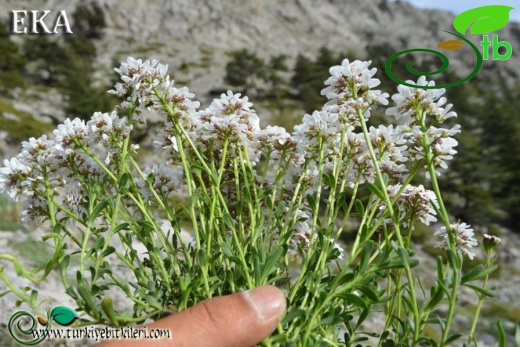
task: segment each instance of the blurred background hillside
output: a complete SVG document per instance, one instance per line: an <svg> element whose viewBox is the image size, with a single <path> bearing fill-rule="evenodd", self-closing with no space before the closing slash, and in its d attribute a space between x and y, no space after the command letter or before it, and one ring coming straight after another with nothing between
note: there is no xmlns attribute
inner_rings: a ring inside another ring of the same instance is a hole
<svg viewBox="0 0 520 347"><path fill-rule="evenodd" d="M107 93L117 77L112 69L129 56L145 59L157 59L169 65L169 72L178 85L187 85L205 106L215 96L228 89L246 94L255 105L263 124L281 125L291 130L304 114L321 108L325 100L320 94L330 66L339 64L343 58L372 60L382 82L381 89L393 95L397 86L384 72L384 63L393 53L410 48L435 48L440 42L453 38L442 30L452 30L453 14L437 10L418 9L404 1L368 0L359 1L323 0L173 0L12 1L0 0L0 159L10 158L18 153L20 142L52 130L67 117L89 118L95 111L110 111L117 101ZM509 322L507 329L511 333L520 318L520 297L516 292L520 279L520 208L520 23L512 22L495 34L513 46L513 56L507 61L485 61L479 74L469 82L447 90L448 99L459 116L454 122L462 124L462 133L457 136L459 152L440 182L453 218L475 225L479 234L492 233L505 239L501 252L502 266L494 281L504 287L498 299L487 306L488 324L483 331L492 336L493 319L501 318ZM74 34L38 35L14 35L10 33L9 10L51 9L47 22L52 24L59 10L66 10ZM21 225L18 218L19 207L0 195L0 241L14 235L13 240L4 243L1 250L25 251L27 255L42 255L41 245L19 237L31 228ZM452 82L465 76L475 67L475 59L469 46L457 51L445 52L450 59L450 71L434 78L438 84ZM405 74L405 66L410 60L418 70L433 71L439 67L439 60L419 54L399 59L393 68L403 77L418 79ZM426 256L436 256L438 252L430 241L431 229L418 230L416 241ZM134 140L152 154L151 132L142 131ZM383 114L375 112L374 122L390 122Z"/></svg>

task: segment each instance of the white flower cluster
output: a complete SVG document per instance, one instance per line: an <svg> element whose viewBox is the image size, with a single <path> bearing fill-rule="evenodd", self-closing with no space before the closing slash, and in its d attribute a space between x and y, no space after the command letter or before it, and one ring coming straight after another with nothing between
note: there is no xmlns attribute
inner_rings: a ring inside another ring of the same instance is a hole
<svg viewBox="0 0 520 347"><path fill-rule="evenodd" d="M380 85L380 80L372 77L377 73L377 68L368 69L372 61L362 61L356 60L351 63L348 59L344 59L341 65L337 66L331 67L329 71L331 75L325 82L328 87L322 90L321 94L326 96L329 100L329 104L339 104L346 103L351 105L355 108L366 108L371 105L380 103L384 105L388 104L388 94L380 91L371 89Z"/></svg>
<svg viewBox="0 0 520 347"><path fill-rule="evenodd" d="M421 90L420 86L433 85L422 77L417 81L418 89L399 86L399 93L393 96L396 106L388 109L387 114L406 121L403 125L370 127L368 141L359 127L370 117L371 108L378 104L387 105L389 95L373 89L380 84L369 62L343 60L342 64L331 68L331 75L321 93L327 97L328 103L320 110L304 116L301 125L296 125L292 134L280 127L261 128L258 116L247 98L229 91L213 101L207 109L199 110L200 104L186 87L177 87L167 74L167 67L155 60L146 61L130 58L116 70L122 78L110 92L122 98L122 102L113 113L95 113L88 122L79 119L67 120L54 131L54 141L43 137L24 143L22 153L15 158L5 162L5 168L0 169L0 191L5 190L13 199L23 195L28 199L24 213L29 217L48 217L49 210L45 200L51 190L56 202L73 211L81 211L87 202L86 189L90 182L96 182L110 171L116 172L121 148L135 124L145 124L144 110L160 112L165 116L164 125L153 144L168 155L168 161L143 171L146 177L136 180L137 187L147 202L153 199L151 188L164 199L182 186L184 173L179 165L183 157L211 159L217 167L224 167L222 182L234 182L233 167L240 158L255 165L263 158L269 158L268 167L284 169L285 176L264 181L265 186L280 184L280 199L288 203L292 192L298 185L304 193L314 193L320 171L327 174L339 171L341 180L351 187L356 183L375 182L376 165L369 154L369 148L373 148L378 166L390 178L391 192L397 192L408 170L406 164L416 162L425 158L424 138L428 141L436 164L443 168L447 167L446 161L452 159L457 142L451 137L459 132L459 125L450 129L424 128L424 116L431 115L439 122L456 115L443 97L444 90ZM421 186L408 186L397 200L400 212L415 211L414 216L426 224L436 220L432 204L436 203L435 197ZM220 187L231 206L236 202L237 193L234 183ZM296 232L296 237L303 248L310 239L311 232ZM326 189L330 182L323 182ZM209 183L209 177L201 178Z"/></svg>
<svg viewBox="0 0 520 347"><path fill-rule="evenodd" d="M446 103L447 99L444 97L445 89L421 89L422 86L435 86L435 81L427 81L425 76L421 76L416 83L410 80L406 83L417 85L417 89L402 85L398 85L398 93L391 96L396 105L387 109L386 114L394 116L398 119L403 119L404 122L411 125L420 122L422 117L427 114L436 117L437 123L443 123L446 119L457 116L455 112L450 111L453 105L449 103L445 108L441 107ZM420 115L421 111L424 115Z"/></svg>
<svg viewBox="0 0 520 347"><path fill-rule="evenodd" d="M406 82L417 85L417 89L402 85L398 85L398 93L391 96L396 105L387 109L386 114L394 117L404 123L403 127L408 127L407 133L410 150L410 161L417 162L425 157L425 147L429 146L433 154L434 164L444 169L448 167L446 161L453 159L453 155L457 152L454 148L459 144L452 136L460 132L460 125L455 125L452 129L438 128L431 126L427 127L427 122L428 116L435 117L436 123L443 123L446 119L458 116L455 112L451 111L452 103L445 106L447 99L444 97L445 89L421 89L420 86L434 86L436 82L432 81L427 82L425 77L421 76L415 84L412 80ZM426 135L428 143L423 140ZM437 170L435 174L440 175Z"/></svg>
<svg viewBox="0 0 520 347"><path fill-rule="evenodd" d="M178 165L173 165L166 163L160 163L144 170L144 174L146 178L150 177L150 184L152 189L159 194L160 194L162 199L167 199L174 191L178 191L183 185L183 178L184 174L182 166ZM152 192L143 179L139 178L136 179L136 183L145 201L151 203L155 200Z"/></svg>
<svg viewBox="0 0 520 347"><path fill-rule="evenodd" d="M454 237L456 247L462 251L466 255L471 259L473 259L475 255L470 249L477 246L478 242L474 237L474 230L470 226L465 223L458 223L454 224L451 224L451 229L450 231ZM448 236L445 225L438 230L433 235L440 237L441 241L435 246L443 249L449 249L448 240Z"/></svg>
<svg viewBox="0 0 520 347"><path fill-rule="evenodd" d="M102 158L105 166L109 170L115 170L118 153L117 149L129 135L132 128L127 122L126 118L119 118L116 113L95 113L90 121L86 122L77 118L73 120L68 119L53 132L55 139L49 139L44 135L37 139L32 138L22 144L22 151L14 158L4 161L5 167L0 168L0 191L5 191L14 201L24 197L24 207L22 213L22 220L33 220L37 222L42 222L50 218L50 211L47 199L51 199L57 204L79 215L84 214L87 201L86 190L87 185L98 183L106 172L87 152Z"/></svg>
<svg viewBox="0 0 520 347"><path fill-rule="evenodd" d="M249 150L250 159L255 163L259 158L259 153L255 150L255 133L260 131L259 118L255 111L252 108L253 104L249 102L247 97L241 97L241 94L233 94L230 90L226 94L222 94L220 99L215 99L207 109L194 114L196 120L197 126L194 132L194 142L204 150L210 148L214 151L220 151L227 141L230 151L229 156L234 157L239 157L239 151L245 149Z"/></svg>
<svg viewBox="0 0 520 347"><path fill-rule="evenodd" d="M398 85L398 93L391 96L396 105L387 109L386 114L394 117L402 123L408 147L408 158L411 163L417 163L427 158L426 151L431 152L431 157L434 165L444 169L448 168L447 161L451 160L457 152L454 148L459 144L453 137L460 132L460 125L455 125L451 129L439 128L429 124L428 120L433 117L436 123L444 123L448 118L458 117L452 109L452 104L446 104L447 100L443 96L446 89L421 89L422 86L435 86L434 81L427 81L423 75L417 82L406 81L411 84L417 84L417 89L402 85ZM437 206L437 200L433 192L426 190L422 186L416 187L410 187L406 188L398 199L397 204L399 211L415 211L416 217L426 224L436 221L434 205ZM455 246L472 259L474 255L469 249L477 245L477 241L473 237L473 231L466 223L452 224L451 232L456 239ZM448 237L445 226L434 234L441 237L443 241L436 246L443 248L448 248ZM389 187L391 195L400 189L399 184L393 187ZM435 170L436 175L440 175L439 171ZM426 175L430 179L428 171Z"/></svg>
<svg viewBox="0 0 520 347"><path fill-rule="evenodd" d="M407 185L397 199L396 204L399 214L399 219L403 221L403 226L407 226L410 225L410 220L418 220L426 225L437 221L436 214L436 208L438 208L438 203L434 192L429 190L425 189L423 185L415 186L411 185ZM390 199L394 199L402 187L401 183L393 186L388 186L387 189ZM380 208L381 211L387 208L384 204Z"/></svg>
<svg viewBox="0 0 520 347"><path fill-rule="evenodd" d="M145 123L145 119L142 115L142 112L145 107L150 107L153 99L154 89L161 85L168 85L170 82L167 73L168 66L161 64L155 59L151 61L147 60L143 62L141 59L136 59L129 57L126 63L122 63L120 67L114 70L121 76L122 82L116 82L114 89L108 92L126 100L120 106L120 111L127 114L134 113L138 122Z"/></svg>

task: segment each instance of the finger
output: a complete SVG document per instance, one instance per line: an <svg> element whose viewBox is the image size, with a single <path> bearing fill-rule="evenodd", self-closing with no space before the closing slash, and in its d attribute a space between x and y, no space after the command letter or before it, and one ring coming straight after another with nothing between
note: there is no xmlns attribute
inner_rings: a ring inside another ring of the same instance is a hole
<svg viewBox="0 0 520 347"><path fill-rule="evenodd" d="M276 287L265 285L253 290L205 300L186 310L163 319L147 326L148 329L167 329L171 331L171 339L147 340L116 340L108 341L96 347L213 347L247 347L257 344L272 332L280 321L286 307L286 300L284 294Z"/></svg>

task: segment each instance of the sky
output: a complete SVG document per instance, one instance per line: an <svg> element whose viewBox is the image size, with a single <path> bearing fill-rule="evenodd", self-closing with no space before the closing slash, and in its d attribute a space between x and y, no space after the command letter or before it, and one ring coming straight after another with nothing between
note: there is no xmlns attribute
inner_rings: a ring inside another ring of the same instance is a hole
<svg viewBox="0 0 520 347"><path fill-rule="evenodd" d="M457 13L457 14L470 9L477 7L489 5L503 5L510 6L514 8L510 13L510 19L515 21L520 22L520 0L497 0L493 1L485 0L406 0L418 7L425 8L431 8L447 10Z"/></svg>

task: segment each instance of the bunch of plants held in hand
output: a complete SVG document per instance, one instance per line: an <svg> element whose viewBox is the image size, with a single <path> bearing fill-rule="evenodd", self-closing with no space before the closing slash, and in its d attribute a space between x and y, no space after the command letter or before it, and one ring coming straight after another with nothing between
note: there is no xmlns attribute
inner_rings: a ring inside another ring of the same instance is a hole
<svg viewBox="0 0 520 347"><path fill-rule="evenodd" d="M341 66L333 66L322 94L329 100L321 110L306 115L291 133L278 126L259 127L259 118L247 97L227 92L203 110L186 87L176 87L162 63L129 59L116 70L122 77L111 92L123 100L112 113L95 113L88 122L79 119L67 120L57 128L52 139L45 136L22 143L22 152L0 169L0 190L24 201L23 220L51 223L45 241L54 243L55 254L44 268L28 271L12 255L0 255L0 259L11 261L19 274L35 282L43 281L56 264L60 268L64 287L85 319L74 324L105 324L119 326L157 319L174 310L181 311L204 299L272 283L285 291L289 309L276 332L262 343L266 346L332 346L361 344L369 338L380 346L445 345L461 336L451 329L461 285L474 289L479 298L475 320L466 341L476 343L475 328L483 298L494 294L486 288L488 275L495 269L492 249L500 240L489 236L484 241L489 260L463 274L463 259L475 257L472 250L477 244L472 227L462 222L450 222L436 178L454 156L459 125L449 128L433 126L457 115L443 97L444 89L420 89L434 84L420 77L416 89L400 85L386 114L399 120L400 125L367 127L372 107L388 104L389 95L374 89L380 83L368 62L344 60ZM409 241L417 223L430 224L439 220L443 226L435 233L444 252L437 260L436 278L428 291L412 269L419 265ZM154 143L162 159L152 167L142 168L136 157L140 147L132 142L132 130L146 125L146 114L159 113L165 122ZM18 299L29 304L35 312L40 312L36 291L19 290L0 269L0 276ZM134 303L132 310L115 311L110 296L115 287ZM347 224L358 226L355 241L344 249L337 243ZM382 312L385 324L379 331L363 332L363 321ZM425 173L432 190L413 183L419 174ZM423 334L426 324L438 331L438 340ZM119 262L133 275L130 281L121 276ZM71 263L78 264L75 279L66 274ZM184 218L189 218L189 238L179 222ZM362 186L368 187L364 196L359 193ZM179 204L179 194L188 198Z"/></svg>

